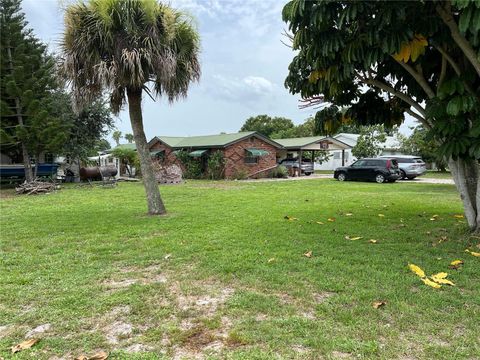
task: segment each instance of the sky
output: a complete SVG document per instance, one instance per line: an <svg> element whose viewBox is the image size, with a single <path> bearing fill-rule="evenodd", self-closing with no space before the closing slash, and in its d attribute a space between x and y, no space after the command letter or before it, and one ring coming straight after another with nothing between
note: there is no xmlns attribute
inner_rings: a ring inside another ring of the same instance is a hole
<svg viewBox="0 0 480 360"><path fill-rule="evenodd" d="M143 111L145 131L148 140L157 135L172 136L187 136L217 134L223 132L237 132L248 117L263 114L288 117L296 124L301 123L317 110L311 108L302 110L298 108L299 96L290 94L283 84L288 72L288 66L294 55L293 51L282 43L286 26L281 17L281 11L285 1L277 0L170 0L170 4L191 14L194 18L201 37L201 63L202 75L199 83L192 84L187 98L169 105L165 100L152 101L147 95L143 102ZM48 45L51 51L58 51L58 46L63 30L63 9L68 0L23 0L23 8L29 25L37 36ZM116 126L123 134L132 132L127 111L122 111L116 121ZM408 134L414 122L407 114L407 120L400 130L403 134Z"/></svg>

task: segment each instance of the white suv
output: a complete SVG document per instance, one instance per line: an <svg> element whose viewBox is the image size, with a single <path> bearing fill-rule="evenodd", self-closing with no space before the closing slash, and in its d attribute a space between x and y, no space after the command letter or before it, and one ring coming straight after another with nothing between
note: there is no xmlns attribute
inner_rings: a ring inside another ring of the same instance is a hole
<svg viewBox="0 0 480 360"><path fill-rule="evenodd" d="M380 158L385 158L396 159L400 170L402 179L407 179L411 180L418 176L425 174L427 170L425 163L419 156L405 155L384 155Z"/></svg>

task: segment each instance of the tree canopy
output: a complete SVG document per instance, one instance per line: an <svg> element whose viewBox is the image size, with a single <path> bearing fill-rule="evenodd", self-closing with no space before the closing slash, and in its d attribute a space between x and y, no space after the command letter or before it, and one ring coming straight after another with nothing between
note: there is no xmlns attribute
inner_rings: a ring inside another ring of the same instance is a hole
<svg viewBox="0 0 480 360"><path fill-rule="evenodd" d="M314 122L313 118L307 119L304 123L297 125L294 124L292 120L282 117L271 117L267 115L256 115L258 116L251 117L246 120L240 131L256 131L264 135L273 139L286 138L305 137L314 135Z"/></svg>
<svg viewBox="0 0 480 360"><path fill-rule="evenodd" d="M287 3L282 12L291 34L292 47L297 53L290 65L285 84L292 93L300 94L305 103L326 107L316 114L316 128L326 133L332 133L341 125L354 122L363 125L383 124L388 128L404 122L404 113L408 113L422 124L438 145L439 155L447 159L464 202L468 223L473 230L480 229L480 197L476 195L479 190L480 126L480 2L472 0L420 1L318 1L294 0ZM343 106L347 107L345 114L338 110Z"/></svg>

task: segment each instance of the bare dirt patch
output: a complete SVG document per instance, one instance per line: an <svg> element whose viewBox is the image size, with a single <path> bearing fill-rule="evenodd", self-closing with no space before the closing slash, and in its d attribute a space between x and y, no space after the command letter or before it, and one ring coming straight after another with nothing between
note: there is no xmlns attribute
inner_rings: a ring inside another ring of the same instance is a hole
<svg viewBox="0 0 480 360"><path fill-rule="evenodd" d="M51 324L47 323L47 324L40 325L29 331L27 333L25 337L26 338L30 338L35 337L44 333L50 330L51 328Z"/></svg>
<svg viewBox="0 0 480 360"><path fill-rule="evenodd" d="M351 353L347 353L338 351L333 351L331 355L332 355L334 359L351 359L353 357Z"/></svg>

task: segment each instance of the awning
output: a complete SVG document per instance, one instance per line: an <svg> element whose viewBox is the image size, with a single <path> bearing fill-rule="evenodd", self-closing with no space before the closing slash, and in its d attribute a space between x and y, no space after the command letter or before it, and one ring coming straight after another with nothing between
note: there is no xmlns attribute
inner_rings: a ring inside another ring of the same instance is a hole
<svg viewBox="0 0 480 360"><path fill-rule="evenodd" d="M189 153L189 156L194 157L200 157L209 150L196 150L194 151Z"/></svg>
<svg viewBox="0 0 480 360"><path fill-rule="evenodd" d="M150 153L150 157L159 157L164 156L165 150L159 150L151 152Z"/></svg>
<svg viewBox="0 0 480 360"><path fill-rule="evenodd" d="M269 152L261 149L249 148L251 149L246 149L246 150L251 156L258 157L265 156L269 154Z"/></svg>

